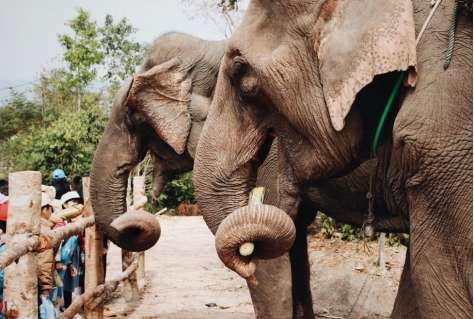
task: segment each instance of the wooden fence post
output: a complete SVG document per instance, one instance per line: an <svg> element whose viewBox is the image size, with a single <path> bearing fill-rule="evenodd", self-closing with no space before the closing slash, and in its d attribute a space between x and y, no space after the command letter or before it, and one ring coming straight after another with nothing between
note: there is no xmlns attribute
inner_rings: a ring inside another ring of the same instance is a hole
<svg viewBox="0 0 474 319"><path fill-rule="evenodd" d="M9 173L9 208L7 226L7 234L6 241L7 249L15 244L26 240L33 235L39 235L40 231L41 191L42 177L40 172L32 171ZM30 252L18 259L18 263L14 263L5 268L4 276L4 302L5 318L37 318L38 310L38 279L37 275L38 259L36 252Z"/></svg>
<svg viewBox="0 0 474 319"><path fill-rule="evenodd" d="M123 289L124 297L125 301L130 302L139 300L139 291L138 287L136 271L134 271L130 276L123 281L123 285L124 291ZM122 250L122 271L126 271L127 268L131 265L133 261L133 257L134 253L126 250Z"/></svg>
<svg viewBox="0 0 474 319"><path fill-rule="evenodd" d="M128 302L133 301L137 301L139 298L139 291L137 279L137 272L133 272L128 278L124 280L123 284L124 290L124 299ZM122 270L125 271L131 264L133 260L133 252L122 250ZM135 177L133 180L133 193L134 203L139 197L135 193ZM143 189L144 187L144 178L143 180Z"/></svg>
<svg viewBox="0 0 474 319"><path fill-rule="evenodd" d="M145 177L146 176L135 176L133 180L133 203L134 205L139 202L140 199L144 196L146 196ZM137 275L139 281L145 278L145 252L142 252L140 255L139 263L137 271ZM141 207L140 210L144 210L144 207Z"/></svg>
<svg viewBox="0 0 474 319"><path fill-rule="evenodd" d="M85 251L85 291L94 290L99 285L105 283L105 273L103 253L104 246L103 245L103 237L97 226L94 224L93 226L86 228L85 235L86 240ZM92 207L90 206L90 177L82 177L83 189L83 195L85 200L89 199L89 202L85 202L85 207L84 218L93 215ZM93 300L86 302L85 313L85 319L103 319L103 314L104 306L103 302L93 309L91 310L87 307Z"/></svg>
<svg viewBox="0 0 474 319"><path fill-rule="evenodd" d="M383 233L380 233L379 244L379 267L383 274L385 271L385 236L386 236L385 232L381 232Z"/></svg>

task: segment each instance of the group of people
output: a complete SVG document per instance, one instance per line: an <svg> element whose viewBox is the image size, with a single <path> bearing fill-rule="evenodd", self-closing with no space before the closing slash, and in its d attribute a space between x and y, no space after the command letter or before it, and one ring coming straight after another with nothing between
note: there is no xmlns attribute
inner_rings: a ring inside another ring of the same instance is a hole
<svg viewBox="0 0 474 319"><path fill-rule="evenodd" d="M83 229L78 235L75 235L63 240L55 251L54 247L51 252L43 261L39 259L38 276L39 293L43 295L53 302L60 311L63 311L71 305L73 293L79 294L84 291L85 247L85 233ZM45 231L64 226L81 218L81 215L68 219L61 215L61 211L68 208L83 204L82 185L82 180L81 176L74 176L68 184L67 177L63 170L57 169L53 171L52 186L44 186L42 196L45 197L45 206L41 206L42 216L42 225L45 224ZM43 274L44 282L40 277L40 273ZM51 211L43 214L44 209ZM44 194L48 196L50 203L44 195Z"/></svg>
<svg viewBox="0 0 474 319"><path fill-rule="evenodd" d="M83 229L79 234L63 240L59 246L38 253L38 295L40 307L39 318L43 317L45 309L45 304L51 302L59 311L63 311L72 304L73 293L80 294L84 291L85 241L85 234ZM55 169L52 176L52 186L42 185L41 202L41 227L40 232L44 233L82 218L81 214L73 218L68 219L61 215L61 211L68 208L83 204L82 185L82 176L74 176L69 183L63 170ZM8 181L0 179L0 252L5 250L5 238L8 210ZM3 269L0 273L0 319L3 318ZM74 318L81 318L77 314Z"/></svg>

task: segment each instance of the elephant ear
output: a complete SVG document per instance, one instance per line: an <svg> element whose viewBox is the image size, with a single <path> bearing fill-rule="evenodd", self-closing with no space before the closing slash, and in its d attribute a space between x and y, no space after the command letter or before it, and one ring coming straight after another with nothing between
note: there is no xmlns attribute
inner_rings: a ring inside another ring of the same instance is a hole
<svg viewBox="0 0 474 319"><path fill-rule="evenodd" d="M156 66L144 73L139 74L134 77L127 100L127 105L138 110L164 141L173 148L176 153L182 154L186 147L186 143L191 126L191 117L188 111L188 107L190 102L191 88L191 80L189 79L185 70L180 69L180 61L176 57L164 63Z"/></svg>
<svg viewBox="0 0 474 319"><path fill-rule="evenodd" d="M318 56L321 79L325 99L333 126L338 132L344 128L344 120L359 91L373 80L374 76L394 71L404 71L410 69L409 75L404 83L413 86L416 79L416 54L415 31L412 2L408 0L394 0L386 1L364 0L345 1L335 0L328 0L322 7L319 13L316 28L318 30L314 46Z"/></svg>

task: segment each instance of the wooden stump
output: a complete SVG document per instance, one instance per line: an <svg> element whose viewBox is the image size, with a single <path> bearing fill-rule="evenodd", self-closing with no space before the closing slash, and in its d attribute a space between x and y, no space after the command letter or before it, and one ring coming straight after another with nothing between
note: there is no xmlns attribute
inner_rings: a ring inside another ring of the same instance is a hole
<svg viewBox="0 0 474 319"><path fill-rule="evenodd" d="M6 246L7 249L15 244L26 240L33 235L40 235L41 189L42 177L40 172L32 171L9 173L9 213L8 211ZM18 262L12 264L5 268L4 287L4 302L5 318L37 318L38 310L38 279L37 275L38 261L37 252L30 252L18 259Z"/></svg>

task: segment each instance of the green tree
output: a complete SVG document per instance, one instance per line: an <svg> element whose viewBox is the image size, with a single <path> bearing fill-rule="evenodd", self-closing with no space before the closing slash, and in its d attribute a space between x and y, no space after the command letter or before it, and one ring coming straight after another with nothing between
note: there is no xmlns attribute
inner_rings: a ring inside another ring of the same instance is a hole
<svg viewBox="0 0 474 319"><path fill-rule="evenodd" d="M39 82L33 86L33 92L38 103L41 104L43 116L45 119L48 115L52 117L57 118L63 110L73 110L77 102L77 97L69 88L67 82L69 78L68 70L64 68L59 68L47 69L43 67L39 75Z"/></svg>
<svg viewBox="0 0 474 319"><path fill-rule="evenodd" d="M12 89L11 92L11 98L5 102L3 106L0 109L0 142L5 142L28 129L28 125L39 126L42 124L42 115L40 106L26 99L24 92L20 93Z"/></svg>
<svg viewBox="0 0 474 319"><path fill-rule="evenodd" d="M79 8L77 17L65 23L74 31L74 36L63 34L58 35L59 44L64 48L64 61L67 63L69 71L66 75L66 80L64 83L68 89L74 92L77 98L77 110L81 111L81 101L86 88L97 78L98 68L104 58L104 54L100 49L100 44L98 40L98 30L96 21L91 21L90 14L81 8Z"/></svg>
<svg viewBox="0 0 474 319"><path fill-rule="evenodd" d="M50 182L51 176L51 170L56 167L61 167L71 175L89 175L93 155L101 136L107 122L107 117L97 105L93 104L81 112L67 111L63 112L56 122L44 129L34 127L30 127L28 134L19 139L21 150L16 159L16 170L34 170L39 171L43 174L45 181Z"/></svg>
<svg viewBox="0 0 474 319"><path fill-rule="evenodd" d="M101 36L100 42L100 46L104 53L105 58L103 62L106 72L103 78L113 84L124 81L135 73L137 67L140 63L143 56L150 44L136 42L131 36L138 30L128 23L127 19L123 18L116 24L114 24L113 17L108 13L105 18L104 26L98 29Z"/></svg>
<svg viewBox="0 0 474 319"><path fill-rule="evenodd" d="M157 198L148 198L149 200L147 204L145 209L150 212L154 213L161 209L166 207L171 210L176 208L179 204L185 200L189 200L193 204L197 203L194 194L193 172L191 171L179 175L169 182L168 182L160 196ZM151 177L147 181L147 189L151 189Z"/></svg>

